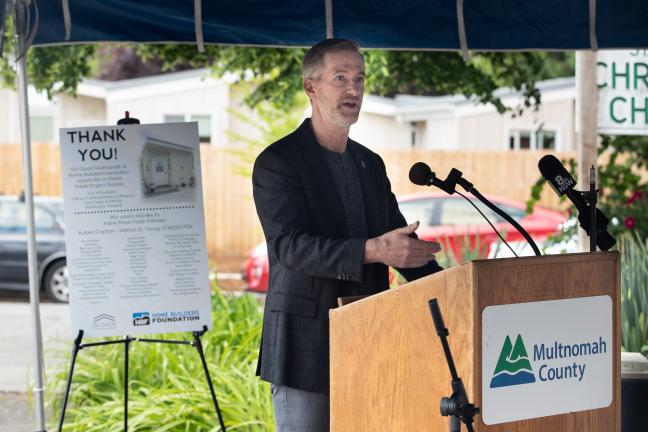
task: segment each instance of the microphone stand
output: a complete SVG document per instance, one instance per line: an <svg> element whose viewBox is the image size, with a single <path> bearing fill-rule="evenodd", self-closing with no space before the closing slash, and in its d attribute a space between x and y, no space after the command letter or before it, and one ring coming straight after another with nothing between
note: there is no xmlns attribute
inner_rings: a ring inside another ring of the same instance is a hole
<svg viewBox="0 0 648 432"><path fill-rule="evenodd" d="M442 181L435 177L432 177L429 182L451 195L454 194L457 183L478 199L489 208L499 215L512 225L522 235L532 248L536 256L541 256L541 252L534 241L525 229L516 221L506 213L493 204L486 198L482 195L474 188L473 184L462 177L462 172L454 168L452 168L446 180Z"/></svg>
<svg viewBox="0 0 648 432"><path fill-rule="evenodd" d="M467 394L463 383L460 377L458 376L447 339L449 332L445 325L439 308L437 298L432 298L428 303L437 333L440 338L451 376L451 385L453 393L450 397L442 397L440 404L440 408L442 416L450 416L450 432L460 432L461 428L461 421L465 424L468 432L474 432L473 426L474 416L480 412L479 408L469 402Z"/></svg>
<svg viewBox="0 0 648 432"><path fill-rule="evenodd" d="M595 182L595 178L596 174L594 165L592 165L590 169L589 178L590 185L589 193L585 194L590 207L590 252L596 252L597 245L597 241L596 236L597 236L596 225L596 214L597 194Z"/></svg>

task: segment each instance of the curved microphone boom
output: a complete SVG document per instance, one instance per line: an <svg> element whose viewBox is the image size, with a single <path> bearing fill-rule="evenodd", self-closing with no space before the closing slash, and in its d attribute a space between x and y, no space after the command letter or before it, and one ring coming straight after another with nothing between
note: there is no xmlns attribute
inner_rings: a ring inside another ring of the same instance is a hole
<svg viewBox="0 0 648 432"><path fill-rule="evenodd" d="M434 185L451 195L455 193L456 185L461 186L488 207L502 217L514 227L527 241L533 250L536 256L540 256L541 254L537 245L525 229L511 217L492 203L477 191L471 183L462 177L462 172L454 168L452 168L446 180L441 180L437 178L428 165L423 162L417 162L410 168L409 177L413 184L428 186ZM498 235L500 234L495 230Z"/></svg>

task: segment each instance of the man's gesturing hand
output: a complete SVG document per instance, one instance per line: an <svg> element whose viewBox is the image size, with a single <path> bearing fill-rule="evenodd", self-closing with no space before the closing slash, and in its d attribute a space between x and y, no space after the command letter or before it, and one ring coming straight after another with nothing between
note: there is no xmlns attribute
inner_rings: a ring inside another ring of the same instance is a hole
<svg viewBox="0 0 648 432"><path fill-rule="evenodd" d="M367 240L365 247L364 263L371 263L380 262L393 267L404 268L411 268L423 266L436 257L433 255L441 250L440 244L436 242L426 241L413 238L409 236L419 227L419 221L409 225L386 233L376 238Z"/></svg>

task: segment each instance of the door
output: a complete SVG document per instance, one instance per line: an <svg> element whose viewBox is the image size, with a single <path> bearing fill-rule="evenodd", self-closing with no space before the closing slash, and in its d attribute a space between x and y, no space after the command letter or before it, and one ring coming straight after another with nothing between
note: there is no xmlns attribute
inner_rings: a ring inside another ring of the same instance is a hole
<svg viewBox="0 0 648 432"><path fill-rule="evenodd" d="M169 174L170 176L169 167L169 156L155 156L151 158L153 169L152 181L155 186L160 186L167 185L170 183Z"/></svg>

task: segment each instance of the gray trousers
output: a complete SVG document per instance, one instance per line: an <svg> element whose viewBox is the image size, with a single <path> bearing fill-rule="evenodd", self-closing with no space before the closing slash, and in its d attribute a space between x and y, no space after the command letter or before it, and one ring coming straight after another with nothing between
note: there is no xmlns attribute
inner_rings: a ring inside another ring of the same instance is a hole
<svg viewBox="0 0 648 432"><path fill-rule="evenodd" d="M322 393L310 392L286 386L271 384L271 390L275 416L276 432L329 432L330 428L329 423L329 392L327 391Z"/></svg>

